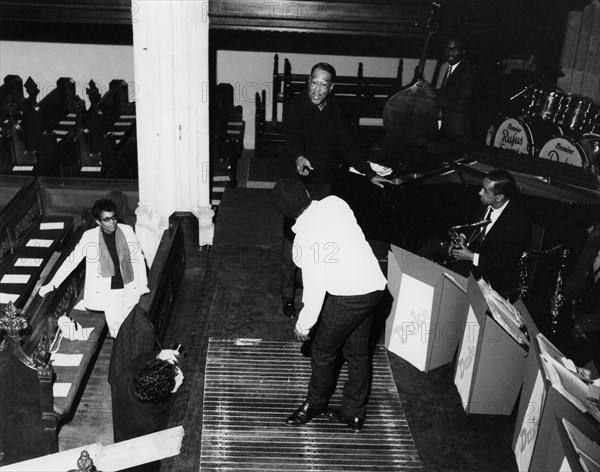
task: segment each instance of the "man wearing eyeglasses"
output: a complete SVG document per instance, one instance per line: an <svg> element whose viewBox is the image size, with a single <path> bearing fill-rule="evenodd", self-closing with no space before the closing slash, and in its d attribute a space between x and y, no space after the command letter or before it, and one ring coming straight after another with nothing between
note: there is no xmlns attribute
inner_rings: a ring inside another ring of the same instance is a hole
<svg viewBox="0 0 600 472"><path fill-rule="evenodd" d="M285 103L283 117L284 139L283 166L282 173L285 178L299 177L312 200L321 200L331 194L331 183L335 173L344 161L366 176L369 181L375 185L381 187L390 181L376 174L361 155L348 126L341 108L335 104L330 95L335 83L336 71L330 64L321 62L313 65L308 81L306 91L292 98ZM281 273L281 290L283 314L288 317L294 317L296 313L294 302L294 286L296 267L292 259L292 243L294 236L291 230L294 221L287 218L284 221L284 232Z"/></svg>
<svg viewBox="0 0 600 472"><path fill-rule="evenodd" d="M95 202L92 211L97 227L86 231L69 256L63 263L49 282L40 288L39 293L42 297L60 285L85 257L86 263L84 293L84 304L87 310L104 311L107 323L111 336L116 338L120 326L144 293L148 293L145 259L138 240L131 226L119 224L115 203L107 199L102 199Z"/></svg>
<svg viewBox="0 0 600 472"><path fill-rule="evenodd" d="M457 37L451 37L446 43L444 51L447 60L447 64L441 86L436 95L436 104L441 114L441 124L440 131L452 136L463 136L471 134L471 108L475 85L475 71L465 58L466 49L464 41Z"/></svg>

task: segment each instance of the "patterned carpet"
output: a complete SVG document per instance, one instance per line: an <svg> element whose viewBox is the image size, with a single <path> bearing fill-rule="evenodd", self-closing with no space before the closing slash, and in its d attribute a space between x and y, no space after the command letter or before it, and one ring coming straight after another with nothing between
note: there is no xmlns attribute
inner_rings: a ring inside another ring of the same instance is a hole
<svg viewBox="0 0 600 472"><path fill-rule="evenodd" d="M300 353L301 342L278 342L242 339L235 340L219 340L211 339L209 343L204 382L204 400L200 471L280 471L285 470L318 472L335 470L356 471L384 471L389 472L421 469L419 458L395 386L385 349L381 346L376 350L373 365L373 384L365 428L358 433L343 425L319 417L303 427L288 427L283 421L304 399L310 375L310 360ZM340 374L337 391L332 398L331 406L340 408L341 402L341 387L348 376L345 367Z"/></svg>

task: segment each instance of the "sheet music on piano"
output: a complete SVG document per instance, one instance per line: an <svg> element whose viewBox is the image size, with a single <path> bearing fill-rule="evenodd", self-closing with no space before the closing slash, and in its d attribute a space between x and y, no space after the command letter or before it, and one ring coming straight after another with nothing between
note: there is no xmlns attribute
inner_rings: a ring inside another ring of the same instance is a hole
<svg viewBox="0 0 600 472"><path fill-rule="evenodd" d="M587 472L600 472L600 445L594 442L573 425L566 419L562 418L562 422L570 440L575 450L579 456L579 460L583 468Z"/></svg>
<svg viewBox="0 0 600 472"><path fill-rule="evenodd" d="M565 366L573 364L569 359L565 358L562 354L541 332L537 337L541 355L544 362L545 372L553 387L581 411L591 414L596 420L600 421L600 411L596 405L587 399L588 393L588 386L576 373Z"/></svg>

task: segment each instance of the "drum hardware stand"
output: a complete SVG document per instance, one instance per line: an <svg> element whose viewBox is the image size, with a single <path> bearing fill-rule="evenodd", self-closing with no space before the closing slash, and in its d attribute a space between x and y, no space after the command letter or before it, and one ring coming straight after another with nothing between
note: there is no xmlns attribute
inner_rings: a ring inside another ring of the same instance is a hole
<svg viewBox="0 0 600 472"><path fill-rule="evenodd" d="M540 82L540 80L536 80L536 81L526 86L520 91L516 94L509 98L509 101L512 101L523 94L528 92L530 88L531 88Z"/></svg>

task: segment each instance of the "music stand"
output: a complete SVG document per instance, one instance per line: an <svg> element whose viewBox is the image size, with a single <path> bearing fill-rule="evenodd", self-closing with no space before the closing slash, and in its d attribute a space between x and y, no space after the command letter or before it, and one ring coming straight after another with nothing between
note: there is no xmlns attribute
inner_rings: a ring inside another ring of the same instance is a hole
<svg viewBox="0 0 600 472"><path fill-rule="evenodd" d="M416 255L402 248L392 245L388 258L388 288L394 299L391 313L386 322L385 345L387 349L401 357L423 372L427 372L452 361L462 333L466 316L466 278L447 269L425 258Z"/></svg>

